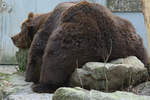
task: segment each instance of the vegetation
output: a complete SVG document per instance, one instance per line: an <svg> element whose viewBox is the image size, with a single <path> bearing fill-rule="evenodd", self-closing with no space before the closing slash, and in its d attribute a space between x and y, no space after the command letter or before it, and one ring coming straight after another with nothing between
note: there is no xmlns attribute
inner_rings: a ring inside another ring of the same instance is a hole
<svg viewBox="0 0 150 100"><path fill-rule="evenodd" d="M26 68L27 61L28 49L19 49L18 53L17 51L16 54L16 58L18 63L19 69L19 71L24 72Z"/></svg>

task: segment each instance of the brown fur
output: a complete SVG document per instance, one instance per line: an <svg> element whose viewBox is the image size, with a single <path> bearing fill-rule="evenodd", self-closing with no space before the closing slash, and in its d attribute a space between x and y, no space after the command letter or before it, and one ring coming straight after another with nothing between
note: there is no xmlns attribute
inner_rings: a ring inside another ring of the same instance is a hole
<svg viewBox="0 0 150 100"><path fill-rule="evenodd" d="M89 3L84 1L76 4L72 3L68 5L67 3L63 3L57 6L54 10L49 16L42 28L41 27L34 37L33 41L30 48L28 59L28 64L26 74L26 81L32 81L40 84L35 84L32 89L36 92L51 92L55 91L58 87L67 85L68 80L75 68L80 67L87 62L92 61L100 61L102 62L108 60L108 61L119 58L123 58L129 56L137 56L146 66L148 62L147 54L141 38L136 32L134 28L129 21L116 16L111 13L108 9L101 5L93 3Z"/></svg>
<svg viewBox="0 0 150 100"><path fill-rule="evenodd" d="M13 42L16 47L26 49L24 48L29 48L33 39L33 38L36 33L45 22L47 18L48 14L38 14L34 15L32 12L28 14L28 19L27 19L22 23L21 28L21 32L16 35L12 37L11 38Z"/></svg>
<svg viewBox="0 0 150 100"><path fill-rule="evenodd" d="M39 82L40 75L42 62L42 57L44 53L45 48L49 37L52 33L57 27L60 23L60 16L62 16L62 13L68 8L73 5L75 4L73 3L62 3L60 4L55 8L53 12L50 13L47 20L44 24L42 28L40 28L40 29L36 34L34 38L30 48L29 51L27 67L26 76L26 81L31 81L35 83Z"/></svg>

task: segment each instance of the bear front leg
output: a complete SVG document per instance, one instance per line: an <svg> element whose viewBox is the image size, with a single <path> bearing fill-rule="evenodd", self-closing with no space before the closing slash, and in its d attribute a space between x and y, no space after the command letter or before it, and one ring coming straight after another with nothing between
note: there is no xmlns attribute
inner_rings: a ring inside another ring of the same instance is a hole
<svg viewBox="0 0 150 100"><path fill-rule="evenodd" d="M44 55L44 61L42 65L40 79L39 84L34 84L32 88L34 92L43 93L53 93L57 88L61 87L68 86L68 80L71 75L75 69L76 68L75 63L76 62L72 62L76 60L73 57L73 55L65 53L62 53L62 55L47 55L49 54Z"/></svg>
<svg viewBox="0 0 150 100"><path fill-rule="evenodd" d="M39 34L37 34L34 39L29 50L27 65L27 69L25 75L25 81L30 82L38 83L39 82L40 74L41 67L42 61L43 52L45 48L46 43L44 42L46 41L40 41L42 40Z"/></svg>
<svg viewBox="0 0 150 100"><path fill-rule="evenodd" d="M44 51L43 61L41 69L40 80L39 84L34 84L32 88L34 92L45 93L50 93L54 92L57 88L64 86L67 86L67 83L69 78L73 72L76 66L75 57L72 53L72 51L68 49L62 48L61 49L60 41L58 40L54 41L50 38L46 46L45 53Z"/></svg>

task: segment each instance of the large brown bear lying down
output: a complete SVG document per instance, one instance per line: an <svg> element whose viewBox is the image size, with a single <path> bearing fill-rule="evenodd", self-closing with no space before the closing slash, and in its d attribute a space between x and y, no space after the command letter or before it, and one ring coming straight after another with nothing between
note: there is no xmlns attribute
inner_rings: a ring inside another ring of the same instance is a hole
<svg viewBox="0 0 150 100"><path fill-rule="evenodd" d="M101 5L94 3L90 3L83 1L84 2L75 3L69 2L71 3L62 3L57 6L51 13L47 13L47 17L41 20L45 20L41 27L36 28L36 30L30 33L29 32L29 36L35 34L29 51L27 68L26 73L26 81L31 81L37 83L33 87L33 91L38 92L54 92L58 88L62 86L66 86L69 78L76 67L80 67L87 62L92 61L108 61L119 58L123 58L129 56L137 56L146 66L148 62L148 59L146 51L141 38L136 32L134 28L129 21L126 20L112 14L108 9ZM22 27L23 32L21 32L21 37L26 37L26 31ZM15 45L19 47L23 47L21 46ZM21 43L20 45L25 45Z"/></svg>

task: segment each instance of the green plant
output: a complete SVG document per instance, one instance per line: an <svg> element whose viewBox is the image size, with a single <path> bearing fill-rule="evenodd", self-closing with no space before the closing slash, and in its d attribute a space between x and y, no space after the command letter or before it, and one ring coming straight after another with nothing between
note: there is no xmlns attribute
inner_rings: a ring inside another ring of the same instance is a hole
<svg viewBox="0 0 150 100"><path fill-rule="evenodd" d="M18 63L19 71L24 72L26 68L27 62L28 49L19 49L18 53L17 51L16 54L16 58Z"/></svg>

